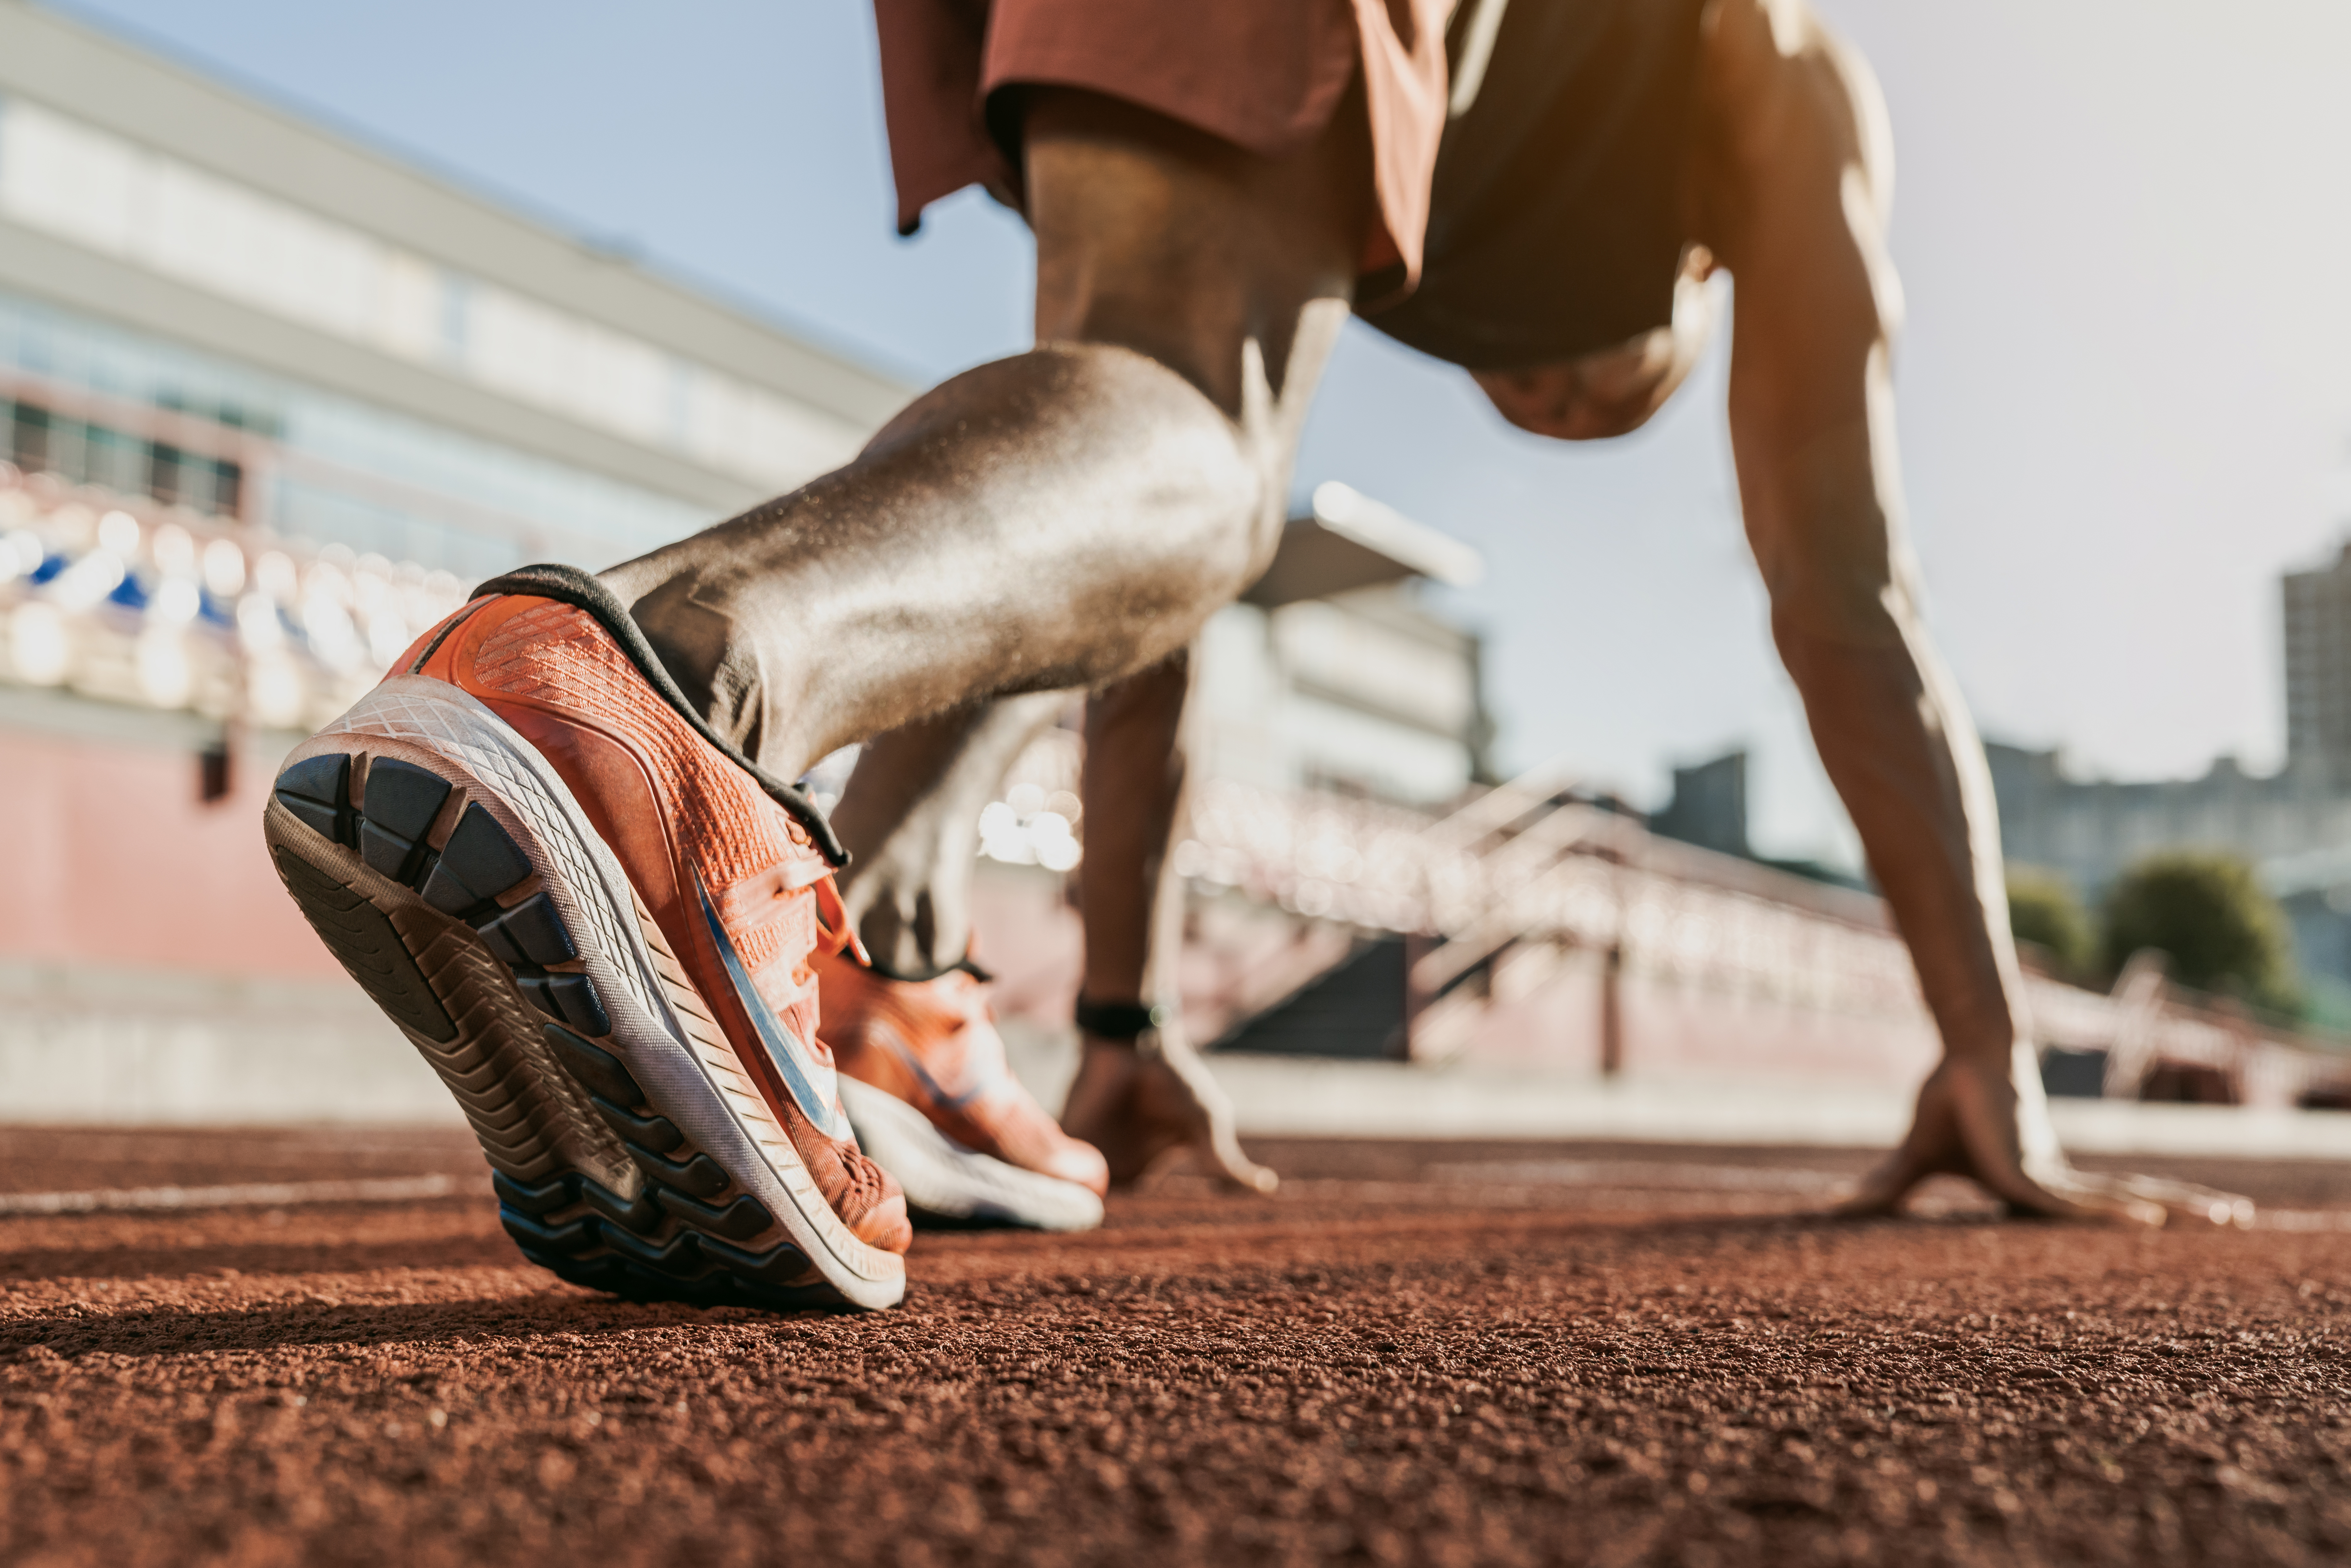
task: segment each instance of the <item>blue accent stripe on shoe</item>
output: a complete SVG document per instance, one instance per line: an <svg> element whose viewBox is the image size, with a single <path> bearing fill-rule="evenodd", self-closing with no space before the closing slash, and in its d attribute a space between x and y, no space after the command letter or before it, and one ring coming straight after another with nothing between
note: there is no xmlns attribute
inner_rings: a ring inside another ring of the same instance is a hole
<svg viewBox="0 0 2351 1568"><path fill-rule="evenodd" d="M878 1025L873 1031L883 1044L914 1077L928 1095L945 1109L960 1110L976 1101L996 1082L993 1076L986 1078L961 1095L953 1094L934 1078L920 1059L895 1029L886 1024Z"/></svg>
<svg viewBox="0 0 2351 1568"><path fill-rule="evenodd" d="M696 890L711 937L729 977L759 1037L760 1043L802 1111L820 1130L837 1140L851 1135L847 1122L831 1096L820 1096L811 1071L814 1064L802 1058L813 1056L782 1023L758 991L736 947L723 925L707 892L696 872Z"/></svg>

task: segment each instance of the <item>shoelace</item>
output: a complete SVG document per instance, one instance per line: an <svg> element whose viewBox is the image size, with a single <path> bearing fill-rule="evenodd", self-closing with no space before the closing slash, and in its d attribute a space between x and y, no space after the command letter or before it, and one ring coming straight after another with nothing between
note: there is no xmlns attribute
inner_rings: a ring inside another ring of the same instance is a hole
<svg viewBox="0 0 2351 1568"><path fill-rule="evenodd" d="M828 873L813 884L817 896L816 924L819 935L818 950L827 956L836 956L846 951L860 964L870 968L872 961L857 935L833 873Z"/></svg>

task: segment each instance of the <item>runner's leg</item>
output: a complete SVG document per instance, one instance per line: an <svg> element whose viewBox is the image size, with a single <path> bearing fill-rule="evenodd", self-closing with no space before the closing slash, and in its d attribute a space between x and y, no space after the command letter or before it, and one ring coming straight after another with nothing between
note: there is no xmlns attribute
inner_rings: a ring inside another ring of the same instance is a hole
<svg viewBox="0 0 2351 1568"><path fill-rule="evenodd" d="M1086 711L1083 800L1087 849L1080 871L1086 946L1081 1062L1062 1118L1067 1131L1102 1150L1114 1183L1131 1182L1170 1149L1188 1147L1217 1174L1240 1186L1270 1192L1278 1178L1243 1155L1233 1130L1231 1106L1183 1031L1176 965L1181 952L1185 913L1182 883L1171 867L1173 848L1183 833L1188 759L1183 742L1183 720L1192 685L1189 654L1180 654L1093 694Z"/></svg>
<svg viewBox="0 0 2351 1568"><path fill-rule="evenodd" d="M848 466L737 518L605 573L684 686L770 770L789 778L829 751L984 696L1102 684L1165 658L1250 580L1279 537L1294 443L1315 381L1344 316L1371 209L1366 124L1359 107L1343 107L1319 141L1283 161L1250 156L1144 110L1085 93L1038 92L1026 121L1029 215L1039 244L1037 349L957 377L914 402Z"/></svg>
<svg viewBox="0 0 2351 1568"><path fill-rule="evenodd" d="M969 954L972 941L971 890L979 817L1019 754L1069 706L1072 693L1044 692L975 704L911 724L866 744L831 821L852 858L840 881L849 915L879 969L894 977L923 979L957 965Z"/></svg>
<svg viewBox="0 0 2351 1568"><path fill-rule="evenodd" d="M1241 1186L1267 1189L1273 1177L1239 1151L1228 1103L1181 1031L1173 967L1154 958L1180 951L1182 903L1166 862L1181 827L1186 758L1180 742L1189 661L1181 655L1108 686L1088 701L1086 758L1081 783L1088 844L1081 875L1086 958L1082 994L1089 1002L1142 1013L1147 999L1167 1009L1149 1039L1114 1028L1082 1034L1081 1068L1062 1121L1069 1132L1104 1151L1114 1181L1131 1181L1170 1148L1188 1145L1216 1171ZM833 821L852 857L843 893L861 936L883 969L917 980L957 963L971 948L970 895L977 819L1021 749L1063 711L1069 694L1050 693L1001 700L916 723L867 746Z"/></svg>

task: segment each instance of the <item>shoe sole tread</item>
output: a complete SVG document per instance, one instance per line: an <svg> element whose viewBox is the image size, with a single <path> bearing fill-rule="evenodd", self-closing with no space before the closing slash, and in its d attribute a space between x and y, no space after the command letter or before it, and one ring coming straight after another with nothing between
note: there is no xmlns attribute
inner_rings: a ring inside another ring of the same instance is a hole
<svg viewBox="0 0 2351 1568"><path fill-rule="evenodd" d="M792 1308L890 1305L903 1293L903 1265L852 1237L823 1200L634 893L627 894L636 941L622 939L610 882L574 839L585 822L561 823L544 779L486 778L475 746L452 757L391 725L368 724L365 703L298 753L266 815L265 831L286 887L329 948L443 1077L492 1164L504 1226L528 1259L575 1282L625 1296ZM424 902L443 841L466 821L474 866L529 864L531 873L454 915ZM582 954L555 972L527 959L508 965L479 930L528 903L539 947ZM405 828L397 880L380 870L385 832L367 833L371 777L381 769ZM737 1162L757 1161L766 1202L680 1128L680 1119L723 1132L713 1109L736 1124ZM650 1022L663 1062L651 1096L622 1058L647 1051ZM548 978L561 978L598 998L591 1009L549 1004ZM443 686L459 719L506 727L464 695ZM504 862L481 845L483 805L513 857ZM319 797L329 777L350 787L329 818ZM626 1046L604 1000L631 1019ZM776 1212L790 1204L797 1228Z"/></svg>

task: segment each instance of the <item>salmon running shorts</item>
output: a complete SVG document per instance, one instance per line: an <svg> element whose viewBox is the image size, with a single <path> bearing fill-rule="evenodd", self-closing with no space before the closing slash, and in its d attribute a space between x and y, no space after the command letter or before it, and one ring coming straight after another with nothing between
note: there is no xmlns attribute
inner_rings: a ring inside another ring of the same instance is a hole
<svg viewBox="0 0 2351 1568"><path fill-rule="evenodd" d="M1451 0L875 0L885 107L902 233L914 233L925 206L972 183L1016 198L1019 185L1018 116L990 110L997 94L1028 86L1081 88L1145 108L1254 153L1275 158L1305 147L1328 126L1361 65L1372 133L1373 174L1381 225L1370 238L1362 270L1410 279L1418 277L1434 168L1446 118L1445 28Z"/></svg>

